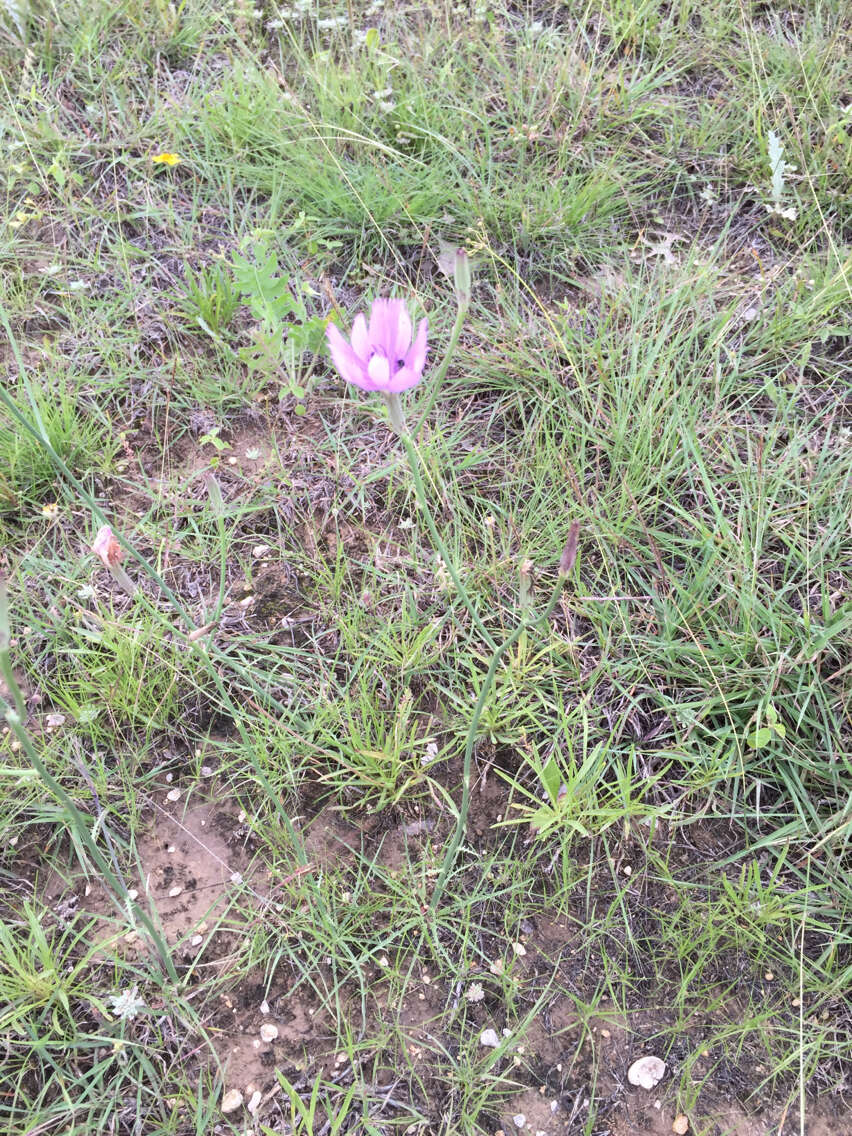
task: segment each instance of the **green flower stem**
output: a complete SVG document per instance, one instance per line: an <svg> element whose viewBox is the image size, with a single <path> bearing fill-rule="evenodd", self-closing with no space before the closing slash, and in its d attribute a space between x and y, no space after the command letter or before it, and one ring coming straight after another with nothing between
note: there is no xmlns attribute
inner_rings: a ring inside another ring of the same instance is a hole
<svg viewBox="0 0 852 1136"><path fill-rule="evenodd" d="M431 382L432 392L419 418L413 433L414 438L418 437L426 420L434 407L440 392L441 386L458 342L467 312L467 304L459 304L456 319L451 334L447 350L441 363Z"/></svg>
<svg viewBox="0 0 852 1136"><path fill-rule="evenodd" d="M410 434L404 430L400 435L414 480L416 495L425 519L433 544L440 555L457 591L459 597L470 615L477 630L491 649L496 650L497 644L477 613L458 574L448 551L437 529L421 474L420 461L416 445Z"/></svg>
<svg viewBox="0 0 852 1136"><path fill-rule="evenodd" d="M479 723L501 660L508 651L529 631L546 622L552 615L564 586L566 576L561 570L546 607L541 614L529 620L522 621L515 630L500 646L495 648L471 719L466 738L463 765L462 797L455 832L444 856L440 873L435 885L430 902L430 916L434 916L456 858L465 833L471 798L472 760Z"/></svg>

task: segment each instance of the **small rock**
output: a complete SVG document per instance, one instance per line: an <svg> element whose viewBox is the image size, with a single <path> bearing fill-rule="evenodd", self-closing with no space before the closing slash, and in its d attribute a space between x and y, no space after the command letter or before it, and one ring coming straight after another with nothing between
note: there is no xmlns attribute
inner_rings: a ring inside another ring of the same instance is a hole
<svg viewBox="0 0 852 1136"><path fill-rule="evenodd" d="M672 1123L672 1131L678 1135L676 1136L685 1136L689 1128L689 1121L686 1115L679 1114Z"/></svg>
<svg viewBox="0 0 852 1136"><path fill-rule="evenodd" d="M253 1093L247 1105L247 1110L252 1116L256 1113L262 1099L262 1095L261 1092L256 1090Z"/></svg>
<svg viewBox="0 0 852 1136"><path fill-rule="evenodd" d="M181 796L181 791L178 787L169 791L166 796L166 799L171 802L175 802L179 800Z"/></svg>
<svg viewBox="0 0 852 1136"><path fill-rule="evenodd" d="M260 1005L259 1010L262 1015L268 1015L270 1012L270 1007L268 1001L263 1000Z"/></svg>
<svg viewBox="0 0 852 1136"><path fill-rule="evenodd" d="M181 894L183 889L181 885L177 885L169 889L168 894L169 898L175 898Z"/></svg>
<svg viewBox="0 0 852 1136"><path fill-rule="evenodd" d="M629 1083L647 1090L653 1089L665 1075L666 1065L659 1057L647 1055L640 1058L631 1065L627 1075Z"/></svg>
<svg viewBox="0 0 852 1136"><path fill-rule="evenodd" d="M274 1041L279 1035L279 1031L277 1026L271 1023L263 1023L260 1028L259 1032L262 1040L267 1043Z"/></svg>
<svg viewBox="0 0 852 1136"><path fill-rule="evenodd" d="M527 952L523 944L519 942L512 943L512 949L516 956L521 957L525 956Z"/></svg>
<svg viewBox="0 0 852 1136"><path fill-rule="evenodd" d="M234 1112L242 1106L244 1098L242 1092L238 1089L232 1089L224 1094L221 1103L221 1109L222 1113L227 1114Z"/></svg>
<svg viewBox="0 0 852 1136"><path fill-rule="evenodd" d="M194 934L190 941L192 946L195 947L199 946L203 941L203 935L199 934Z"/></svg>
<svg viewBox="0 0 852 1136"><path fill-rule="evenodd" d="M513 1116L513 1122L518 1129L523 1129L526 1125L526 1118L525 1114L518 1113Z"/></svg>
<svg viewBox="0 0 852 1136"><path fill-rule="evenodd" d="M492 1028L487 1028L480 1034L480 1045L489 1048L497 1048L500 1044L500 1038L496 1031Z"/></svg>

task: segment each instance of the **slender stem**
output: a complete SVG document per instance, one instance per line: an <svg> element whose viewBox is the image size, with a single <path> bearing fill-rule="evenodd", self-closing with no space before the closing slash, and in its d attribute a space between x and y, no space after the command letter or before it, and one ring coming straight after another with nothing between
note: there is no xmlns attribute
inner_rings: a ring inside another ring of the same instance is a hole
<svg viewBox="0 0 852 1136"><path fill-rule="evenodd" d="M471 617L480 634L492 650L497 650L497 644L477 613L457 572L452 559L436 526L422 477L416 444L407 432L401 432L400 438L405 449L414 480L416 493L433 543L440 555L457 591L458 595Z"/></svg>
<svg viewBox="0 0 852 1136"><path fill-rule="evenodd" d="M467 305L460 304L457 313L447 350L441 363L431 382L432 392L420 416L413 433L414 438L418 437L427 418L433 409L439 395L441 386L458 342L467 312Z"/></svg>
<svg viewBox="0 0 852 1136"><path fill-rule="evenodd" d="M547 621L555 608L567 577L560 572L545 610L539 615L527 621L522 621L511 635L494 650L468 729L464 751L462 797L455 832L444 856L442 867L430 900L430 912L433 917L436 910L465 833L470 805L473 751L479 724L486 703L501 659L519 640L526 632Z"/></svg>

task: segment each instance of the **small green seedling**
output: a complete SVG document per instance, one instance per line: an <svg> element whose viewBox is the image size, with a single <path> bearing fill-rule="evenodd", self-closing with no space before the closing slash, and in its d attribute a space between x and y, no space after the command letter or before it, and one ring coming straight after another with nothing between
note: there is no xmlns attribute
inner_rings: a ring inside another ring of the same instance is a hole
<svg viewBox="0 0 852 1136"><path fill-rule="evenodd" d="M777 712L770 702L765 709L766 725L757 725L755 729L747 738L747 744L754 749L763 749L772 741L774 735L781 739L786 737L786 729L783 723L779 721Z"/></svg>

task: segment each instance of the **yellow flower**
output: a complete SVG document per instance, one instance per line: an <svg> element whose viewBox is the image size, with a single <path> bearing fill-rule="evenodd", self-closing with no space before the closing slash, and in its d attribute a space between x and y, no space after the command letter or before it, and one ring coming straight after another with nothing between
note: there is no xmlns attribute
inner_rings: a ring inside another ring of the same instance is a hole
<svg viewBox="0 0 852 1136"><path fill-rule="evenodd" d="M55 520L59 514L59 505L54 502L50 502L43 505L41 511L42 517L51 521Z"/></svg>
<svg viewBox="0 0 852 1136"><path fill-rule="evenodd" d="M166 165L171 167L181 163L182 159L179 154L168 152L162 152L152 157L152 163Z"/></svg>

